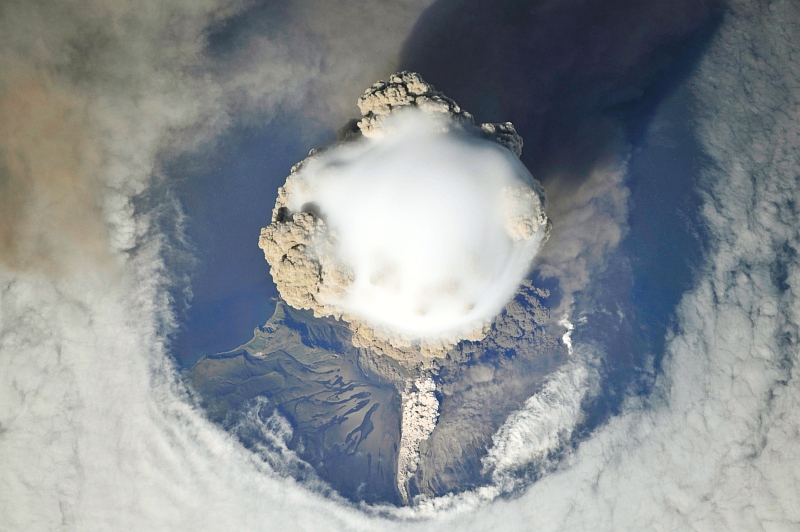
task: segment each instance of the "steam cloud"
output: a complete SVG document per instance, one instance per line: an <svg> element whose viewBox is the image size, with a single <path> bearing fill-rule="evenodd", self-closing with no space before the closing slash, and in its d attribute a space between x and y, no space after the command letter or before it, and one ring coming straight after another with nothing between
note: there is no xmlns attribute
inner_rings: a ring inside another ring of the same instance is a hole
<svg viewBox="0 0 800 532"><path fill-rule="evenodd" d="M456 514L436 511L431 522L377 519L283 479L193 408L165 354L163 334L170 317L163 289L169 274L159 255L162 243L146 215L135 214L129 200L147 186L158 152L174 146L176 132L203 128L225 108L214 96L237 91L189 76L198 65L199 38L216 8L213 2L157 2L133 8L123 3L95 2L82 11L66 3L5 2L2 16L2 144L4 155L0 209L0 529L7 530L621 530L795 530L800 522L800 408L800 390L797 323L800 318L800 234L797 223L800 109L797 66L800 12L796 3L733 0L720 32L693 81L701 142L711 159L704 213L715 244L679 310L679 320L670 336L659 388L650 400L625 404L622 414L579 444L561 466L520 495ZM278 88L294 89L317 77L310 48L304 34L288 57L264 39L246 51L266 68L231 83L271 95L258 104L270 109L288 98ZM491 458L511 472L538 453L523 436L542 426L558 434L568 401L529 401L497 437L506 437ZM335 13L365 13L359 32L339 23L345 36L332 40L349 54L402 39L411 24L392 23L366 36L387 8L361 1ZM324 9L306 9L319 18L297 26L317 29L329 15ZM336 71L349 77L358 61L345 60ZM86 51L98 52L93 61L80 62ZM552 397L560 396L559 383L553 380Z"/></svg>
<svg viewBox="0 0 800 532"><path fill-rule="evenodd" d="M500 312L530 268L535 253L549 235L550 225L544 211L544 191L518 159L522 143L510 124L474 126L470 116L414 74L406 72L374 85L359 102L366 116L358 125L363 133L328 150L316 151L295 167L279 193L271 224L262 231L260 243L282 296L295 307L312 309L316 315L344 317L358 333L355 341L403 358L419 353L436 355L463 338L480 339L491 320Z"/></svg>

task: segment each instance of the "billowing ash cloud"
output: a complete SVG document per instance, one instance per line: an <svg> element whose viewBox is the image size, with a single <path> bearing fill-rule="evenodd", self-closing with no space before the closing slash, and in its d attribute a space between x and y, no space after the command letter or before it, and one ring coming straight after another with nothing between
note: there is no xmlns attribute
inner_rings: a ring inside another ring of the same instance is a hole
<svg viewBox="0 0 800 532"><path fill-rule="evenodd" d="M277 287L288 304L348 320L356 334L356 342L406 359L417 353L436 355L463 338L480 339L489 323L503 308L529 270L536 251L549 234L550 225L544 210L544 191L518 159L522 142L510 123L475 126L470 116L414 73L403 72L373 86L359 101L364 117L358 124L361 133L351 131L348 139L327 150L313 151L307 159L296 165L279 194L270 226L263 228L260 241Z"/></svg>
<svg viewBox="0 0 800 532"><path fill-rule="evenodd" d="M800 83L797 66L800 12L797 3L735 0L693 83L701 141L711 160L703 212L715 243L694 289L684 297L674 332L670 334L661 383L652 399L626 403L621 416L587 437L560 466L518 497L499 500L461 514L434 511L430 522L379 519L320 496L286 480L211 423L188 401L163 350L166 268L159 256L160 237L128 202L148 184L157 152L174 144L176 131L200 129L225 108L215 97L232 89L189 76L198 65L199 39L215 3L173 1L130 6L120 2L91 2L86 10L61 2L5 1L0 22L3 98L0 104L4 166L0 174L0 270L0 528L11 530L570 530L795 530L800 522L800 390L797 323L800 318L800 234L798 230ZM498 435L493 461L510 472L539 453L521 434L557 435L567 405L555 380L541 401L529 401ZM296 65L312 54L304 34L296 55L281 60L282 47L266 42L255 56L264 76L233 80L269 93L265 107L278 104L279 87L293 89L320 73ZM356 29L334 24L360 45L345 47L351 56L391 41L387 32L364 35L382 21L388 7L359 0L358 9L335 9L335 17L363 13L366 21ZM88 260L112 249L111 261ZM404 36L403 24L388 25ZM301 28L326 26L318 20Z"/></svg>

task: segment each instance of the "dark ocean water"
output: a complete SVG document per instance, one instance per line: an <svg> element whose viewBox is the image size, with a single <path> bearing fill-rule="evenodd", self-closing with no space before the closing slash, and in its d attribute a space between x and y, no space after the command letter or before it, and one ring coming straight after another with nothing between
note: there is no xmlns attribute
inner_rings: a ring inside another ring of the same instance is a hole
<svg viewBox="0 0 800 532"><path fill-rule="evenodd" d="M665 336L669 327L676 327L676 307L684 293L691 288L704 254L705 239L699 217L700 202L698 192L704 158L691 128L688 90L681 90L663 102L646 132L634 145L628 164L627 186L630 190L628 233L600 271L596 271L590 284L577 300L578 311L589 317L586 324L577 328L573 336L574 341L592 344L604 354L601 370L604 380L601 393L589 410L585 429L589 431L618 411L626 395L645 395L649 392L659 371L665 348Z"/></svg>
<svg viewBox="0 0 800 532"><path fill-rule="evenodd" d="M292 165L303 158L311 147L327 144L336 139L334 133L320 126L284 120L272 123L263 130L236 131L216 145L214 153L201 155L188 155L170 165L168 172L173 176L174 194L182 205L187 221L186 230L190 251L197 261L189 272L192 295L172 344L173 354L181 366L189 367L204 355L232 349L252 339L254 328L264 324L274 310L274 298L278 295L262 252L257 246L260 229L269 223L278 187L282 185Z"/></svg>
<svg viewBox="0 0 800 532"><path fill-rule="evenodd" d="M595 344L603 353L603 393L588 407L586 424L579 433L586 434L616 412L625 396L632 393L647 394L663 353L663 335L673 322L675 306L692 282L694 270L703 255L696 189L703 160L690 127L687 91L679 91L664 100L633 144L626 183L630 190L629 232L577 300L578 311L590 318L574 332L575 341ZM291 166L306 155L306 147L332 142L332 133L319 129L316 138L284 135L285 128L239 135L213 159L215 164L187 165L175 192L188 218L187 233L198 264L191 272L192 299L174 343L174 353L182 367L191 367L204 355L230 351L253 339L253 330L263 325L273 312L277 293L261 251L256 244L260 228L269 222L273 201ZM240 385L213 361L242 358L239 352L207 358L204 366L195 366L190 373L206 401L217 406L218 422L230 429L238 418L230 412L247 411L254 396L269 397L269 413L280 404L295 433L291 444L336 489L355 500L396 502L391 472L383 468L374 473L372 458L392 454L356 450L341 455L345 471L319 459L338 449L336 442L348 439L330 432L338 423L307 423L325 414L350 423L355 411L338 412L340 382L328 378L328 373L339 371L339 357L329 354L313 362L313 371L301 364L294 370L292 358L261 359L250 364L266 368L260 373L235 367L232 374L244 375ZM561 297L557 281L532 274L535 285L551 290L550 306L557 305ZM279 399L288 389L299 390L301 381L312 391L291 398L289 411ZM457 481L460 488L476 485L481 475L466 468ZM308 398L332 387L336 401L320 405ZM378 386L358 371L350 379L361 387ZM296 412L293 401L314 406L313 414ZM331 349L317 341L305 341L296 348ZM396 398L387 392L374 404L390 406ZM384 427L373 435L383 441L394 433ZM364 396L354 395L358 407L368 413ZM287 388L281 383L292 378L301 380ZM214 378L235 388L218 388ZM442 492L460 491L449 483ZM267 383L257 390L255 376ZM394 410L383 412L381 419L389 419ZM364 467L352 465L359 459L366 460ZM479 465L480 453L474 453L472 461ZM355 486L343 481L359 479ZM209 376L197 377L204 370Z"/></svg>
<svg viewBox="0 0 800 532"><path fill-rule="evenodd" d="M674 311L682 296L693 284L694 274L702 259L705 243L703 224L699 220L700 199L698 191L704 157L690 126L691 118L688 106L688 90L665 102L650 132L634 150L629 163L629 187L631 191L630 232L620 248L630 259L633 281L631 293L632 303L637 310L637 319L647 326L649 340L655 353L661 353L667 327L673 323Z"/></svg>
<svg viewBox="0 0 800 532"><path fill-rule="evenodd" d="M585 406L587 415L576 442L617 413L626 396L647 394L659 372L667 329L675 326L675 307L692 284L704 250L697 187L704 161L691 128L690 94L681 84L694 67L717 23L714 0L693 3L683 0L663 12L639 3L622 3L617 16L609 15L603 2L584 2L578 10L548 9L542 3L505 1L499 4L478 0L438 0L420 21L402 55L403 66L417 71L482 120L513 120L526 142L522 160L547 187L548 179L585 179L596 161L630 148L626 185L630 190L628 232L576 299L576 314L588 318L574 330L573 342L591 344L601 353L601 393ZM181 286L191 286L191 298L176 288L174 295L181 325L172 338L172 352L209 406L209 416L255 449L260 442L234 430L255 399L265 399L267 417L275 408L292 423L293 438L289 445L335 488L352 500L398 502L393 471L399 427L399 397L393 387L360 367L358 357L340 345L325 345L325 334L309 335L321 322L308 316L308 323L282 320L259 330L276 310L277 291L257 242L260 229L269 223L277 191L293 164L305 157L310 148L331 144L336 138L332 130L297 117L273 122L266 128L233 131L209 153L188 155L168 165L168 197L177 199L185 216L186 253L195 259ZM453 432L470 433L485 413L501 416L484 425L485 433L456 465L441 463L423 465L440 476L417 475L429 494L440 495L480 484L479 460L491 436L509 412L481 406L467 418L461 419L451 397L440 396L442 415L438 434L447 436L448 411L453 410ZM552 294L543 305L555 307L563 296L555 279L542 279L534 272L531 279ZM213 40L219 54L229 45L225 26ZM507 404L513 411L534 391L533 387ZM501 397L513 380L500 378L493 383ZM484 353L480 363L499 365L491 353ZM558 365L535 371L539 379ZM497 41L506 28L515 38ZM453 369L469 374L468 363ZM449 17L456 8L463 16Z"/></svg>
<svg viewBox="0 0 800 532"><path fill-rule="evenodd" d="M438 0L421 18L401 55L402 66L418 71L482 120L513 120L526 142L522 160L545 184L551 170L580 179L595 159L615 148L621 130L635 146L628 183L632 190L631 234L622 251L636 279L630 296L642 310L642 321L660 324L687 282L681 254L687 245L673 221L677 207L686 213L693 208L685 190L691 183L692 146L678 139L676 146L656 145L644 135L658 106L688 74L716 25L718 1L680 2L667 10L628 2L615 8L618 16L611 15L603 2L588 2L575 12L573 4L549 11L536 2L502 2ZM328 144L336 138L333 132L298 116L273 122L262 130L233 131L204 161L178 160L169 171L188 219L187 232L197 264L190 275L193 296L172 347L181 365L192 365L201 355L231 349L251 339L253 328L264 323L274 308L271 298L277 295L261 252L256 245L260 228L268 223L276 192L293 164L305 156L309 148ZM212 50L222 54L228 45L228 26L214 33ZM508 30L517 37L503 40L500 49L494 36ZM686 131L663 132L673 139L689 138ZM450 18L451 9L461 9L463 16Z"/></svg>
<svg viewBox="0 0 800 532"><path fill-rule="evenodd" d="M584 181L597 161L631 152L626 183L630 190L629 234L592 274L590 284L576 296L576 314L587 318L585 323L576 323L573 341L591 344L601 356L602 393L591 406L584 434L614 415L628 394L647 394L658 372L664 348L664 335L673 318L675 306L692 283L693 269L702 256L702 236L697 219L698 201L694 191L702 159L692 135L686 90L680 88L696 66L722 19L721 2L716 0L678 1L671 3L572 1L551 3L528 0L438 0L423 15L404 46L402 66L418 73L482 121L512 121L525 141L521 160L546 187L555 180Z"/></svg>
<svg viewBox="0 0 800 532"><path fill-rule="evenodd" d="M595 343L605 352L604 370L608 388L593 416L598 423L616 410L625 393L647 393L662 357L664 334L674 318L674 309L683 293L691 286L694 270L702 257L702 227L697 221L699 200L695 191L703 157L696 144L690 125L686 91L667 98L633 145L626 182L631 192L629 233L578 299L579 309L593 318L575 332L575 340ZM291 166L306 155L307 147L327 144L333 140L332 132L318 128L315 137L285 134L293 128L287 124L264 131L238 133L213 158L214 164L186 165L176 193L188 218L187 232L197 264L191 271L192 298L172 347L175 357L183 367L191 367L201 356L230 350L251 340L254 328L262 326L273 312L276 290L257 240L260 229L269 222L273 201ZM539 278L533 273L534 283L552 291L548 306L556 306L561 296L556 280Z"/></svg>

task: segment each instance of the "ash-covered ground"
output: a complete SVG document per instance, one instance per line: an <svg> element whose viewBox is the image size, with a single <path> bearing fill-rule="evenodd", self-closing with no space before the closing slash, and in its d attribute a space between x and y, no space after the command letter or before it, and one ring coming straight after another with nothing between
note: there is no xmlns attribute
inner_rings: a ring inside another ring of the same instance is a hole
<svg viewBox="0 0 800 532"><path fill-rule="evenodd" d="M415 456L415 467L405 468L398 483L398 457L402 450L403 433L416 429L402 418L403 406L413 394L407 393L407 383L423 375L386 355L352 345L352 332L345 323L329 318L318 318L279 302L269 322L255 330L253 340L234 350L201 358L188 374L211 418L233 433L248 447L279 447L272 422L275 411L292 425L284 443L307 465L297 463L282 473L304 478L315 474L350 500L399 504L420 495L429 497L464 491L490 482L492 470L482 464L494 435L507 418L542 387L546 377L569 358L565 346L541 326L548 321L547 293L526 282L492 325L487 337L478 342L460 342L421 377L432 380L439 413L432 432L406 452Z"/></svg>

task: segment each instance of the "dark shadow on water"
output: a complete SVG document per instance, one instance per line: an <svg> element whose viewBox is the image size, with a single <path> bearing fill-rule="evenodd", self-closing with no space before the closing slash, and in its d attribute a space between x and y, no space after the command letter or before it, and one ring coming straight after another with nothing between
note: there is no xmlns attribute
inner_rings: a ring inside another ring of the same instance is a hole
<svg viewBox="0 0 800 532"><path fill-rule="evenodd" d="M597 345L607 357L603 360L604 392L592 407L586 427L587 431L619 411L623 398L629 395L645 395L649 393L660 370L666 347L665 339L668 329L678 327L675 310L684 294L692 288L707 247L707 236L700 217L700 199L697 189L705 159L692 129L688 105L688 91L682 91L663 105L647 137L634 148L628 167L628 183L631 193L629 224L630 231L609 259L603 271L597 272L591 284L578 300L579 309L589 316L591 325L576 331L575 340Z"/></svg>
<svg viewBox="0 0 800 532"><path fill-rule="evenodd" d="M683 293L692 286L694 272L702 259L703 237L698 218L698 199L694 191L703 158L691 131L686 96L675 96L695 68L725 15L721 0L660 2L580 0L437 0L424 14L407 40L402 56L402 68L415 71L476 116L477 121L512 121L524 140L522 161L546 187L555 180L583 181L596 163L632 147L627 184L631 188L630 232L583 292L577 295L577 310L589 318L585 327L578 325L573 340L594 344L603 352L604 392L590 408L584 435L618 411L626 394L647 394L660 367L666 330L674 321L674 310ZM654 119L668 123L660 133L654 133ZM547 287L559 298L558 287Z"/></svg>
<svg viewBox="0 0 800 532"><path fill-rule="evenodd" d="M426 11L407 40L402 56L402 67L416 71L482 121L512 121L525 140L522 159L536 178L545 179L552 173L565 174L578 179L622 139L637 140L659 102L686 77L722 18L719 0L681 0L670 2L555 0L438 0Z"/></svg>
<svg viewBox="0 0 800 532"><path fill-rule="evenodd" d="M629 163L631 206L629 221L631 230L620 249L629 256L634 281L631 296L639 321L647 326L645 332L655 354L654 371L659 372L667 327L676 326L674 310L685 292L692 287L708 246L708 237L700 216L701 201L697 188L701 178L700 173L708 163L691 127L688 90L682 96L671 100L661 111L664 121L648 142L635 149Z"/></svg>
<svg viewBox="0 0 800 532"><path fill-rule="evenodd" d="M663 105L691 71L719 21L715 2L679 0L671 3L575 1L561 2L438 0L422 17L403 51L403 66L417 71L482 121L512 120L526 141L522 160L539 178L582 179L593 164L625 142L634 146L628 185L632 194L629 234L576 302L590 319L575 331L575 340L598 345L607 356L603 367L605 392L590 409L584 435L618 411L625 394L648 392L663 352L663 338L681 294L689 287L702 250L693 188L700 157L686 123L685 101ZM234 132L215 156L198 165L188 157L170 164L171 194L183 204L188 218L186 232L198 263L190 273L193 294L171 348L201 395L207 398L210 418L229 428L254 397L264 397L291 421L295 432L290 446L352 500L397 502L393 477L399 433L399 397L388 383L377 383L360 365L341 324L326 326L288 310L274 329L259 328L276 308L272 298L277 295L261 251L256 245L260 228L268 223L277 190L293 164L304 157L308 147L333 142L333 132L319 130L317 138L301 140L288 121L263 131ZM446 447L447 426L457 436L482 415L484 436L465 446L470 456L461 471L443 468L452 485L419 474L419 486L449 493L478 479L481 452L506 414L495 408L472 409L481 370L507 371L498 381L508 388L523 366L538 380L558 366L555 347L551 359L528 358L513 348L492 350L437 376L437 383L455 388L439 398L443 411L440 432L425 445ZM236 46L236 30L232 26L216 28L211 40L219 55ZM505 406L516 409L542 382L518 379L516 394ZM556 284L532 274L535 284L551 291L546 306L556 307L562 296ZM661 145L654 141L653 120L672 115ZM202 356L233 349L223 357ZM253 339L243 352L234 348ZM494 391L506 400L506 388ZM189 299L175 291L174 300Z"/></svg>

